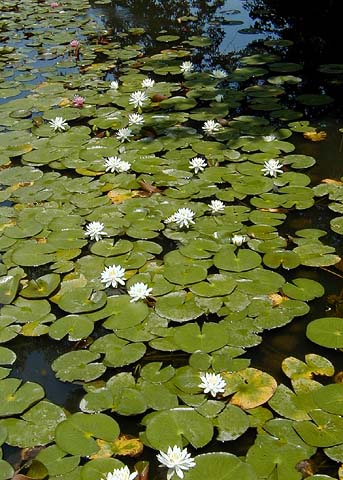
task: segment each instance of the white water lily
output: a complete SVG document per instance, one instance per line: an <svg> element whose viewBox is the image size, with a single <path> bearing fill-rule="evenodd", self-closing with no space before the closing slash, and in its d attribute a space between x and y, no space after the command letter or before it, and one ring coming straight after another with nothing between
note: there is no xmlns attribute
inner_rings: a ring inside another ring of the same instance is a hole
<svg viewBox="0 0 343 480"><path fill-rule="evenodd" d="M133 136L132 131L130 128L120 128L116 134L117 139L121 141L121 142L130 141L130 137L132 137Z"/></svg>
<svg viewBox="0 0 343 480"><path fill-rule="evenodd" d="M128 119L129 125L143 125L144 123L144 119L143 115L137 113L133 113L128 115Z"/></svg>
<svg viewBox="0 0 343 480"><path fill-rule="evenodd" d="M142 88L152 88L154 86L155 82L156 81L150 78L147 78L143 80L141 84Z"/></svg>
<svg viewBox="0 0 343 480"><path fill-rule="evenodd" d="M208 373L201 373L200 378L202 382L198 386L203 389L204 393L211 393L212 397L214 397L219 393L223 393L225 390L226 383L225 381L220 374Z"/></svg>
<svg viewBox="0 0 343 480"><path fill-rule="evenodd" d="M164 466L168 468L167 476L167 480L170 480L175 473L179 478L183 479L184 475L184 471L188 470L196 465L195 461L191 457L186 448L182 450L176 445L173 447L168 447L167 453L160 451L157 457L158 461Z"/></svg>
<svg viewBox="0 0 343 480"><path fill-rule="evenodd" d="M125 273L125 269L122 267L118 265L112 265L107 267L106 267L104 271L101 273L101 282L104 283L106 288L112 286L113 288L117 288L118 284L124 285L125 283L125 279L123 278Z"/></svg>
<svg viewBox="0 0 343 480"><path fill-rule="evenodd" d="M119 87L119 82L115 80L114 80L110 82L110 88L114 90L117 90Z"/></svg>
<svg viewBox="0 0 343 480"><path fill-rule="evenodd" d="M271 142L276 139L276 136L272 134L270 135L268 135L262 136L263 140L267 142Z"/></svg>
<svg viewBox="0 0 343 480"><path fill-rule="evenodd" d="M194 224L195 223L193 219L195 215L195 213L189 208L179 208L173 215L169 217L165 220L165 223L176 223L180 228L184 227L189 228L190 224Z"/></svg>
<svg viewBox="0 0 343 480"><path fill-rule="evenodd" d="M112 173L116 172L117 173L122 173L127 171L130 170L131 166L130 162L122 161L120 157L115 156L113 157L108 157L105 161L105 163L106 171L110 171Z"/></svg>
<svg viewBox="0 0 343 480"><path fill-rule="evenodd" d="M195 175L196 174L200 171L204 171L204 170L207 165L206 160L200 157L195 157L189 161L189 169L195 170L194 171Z"/></svg>
<svg viewBox="0 0 343 480"><path fill-rule="evenodd" d="M152 288L149 288L148 285L142 282L137 282L130 287L128 291L129 296L132 297L130 301L131 302L135 302L142 299L143 300L149 296L152 291Z"/></svg>
<svg viewBox="0 0 343 480"><path fill-rule="evenodd" d="M129 102L131 104L136 108L140 108L144 106L144 103L148 101L149 99L148 95L143 91L135 91L130 95Z"/></svg>
<svg viewBox="0 0 343 480"><path fill-rule="evenodd" d="M180 69L182 73L189 73L193 71L194 69L194 64L192 62L188 61L184 61L180 66Z"/></svg>
<svg viewBox="0 0 343 480"><path fill-rule="evenodd" d="M125 161L121 161L117 167L117 173L123 173L129 171L131 167L131 164L129 162Z"/></svg>
<svg viewBox="0 0 343 480"><path fill-rule="evenodd" d="M133 480L138 474L138 472L134 472L130 473L129 467L125 466L119 469L115 469L114 471L107 474L104 480Z"/></svg>
<svg viewBox="0 0 343 480"><path fill-rule="evenodd" d="M282 166L283 165L278 162L278 160L270 159L272 160L265 161L264 164L264 168L261 169L265 176L277 177L278 172L279 173L283 173Z"/></svg>
<svg viewBox="0 0 343 480"><path fill-rule="evenodd" d="M213 214L221 212L225 209L225 205L222 201L218 200L212 200L210 204L209 205L210 210L211 208L211 213Z"/></svg>
<svg viewBox="0 0 343 480"><path fill-rule="evenodd" d="M48 122L51 128L55 131L65 131L67 127L68 129L68 124L63 118L63 117L58 116Z"/></svg>
<svg viewBox="0 0 343 480"><path fill-rule="evenodd" d="M236 234L232 236L231 241L235 246L240 246L245 242L247 241L247 237L244 235Z"/></svg>
<svg viewBox="0 0 343 480"><path fill-rule="evenodd" d="M216 98L214 98L217 103L221 103L224 99L224 95L223 94L219 94L214 97Z"/></svg>
<svg viewBox="0 0 343 480"><path fill-rule="evenodd" d="M214 69L211 74L211 76L217 79L221 79L226 78L228 74L227 73L225 70L221 69Z"/></svg>
<svg viewBox="0 0 343 480"><path fill-rule="evenodd" d="M86 227L85 236L89 236L91 240L99 241L103 235L107 235L107 234L104 230L104 224L100 222L94 221L89 223Z"/></svg>
<svg viewBox="0 0 343 480"><path fill-rule="evenodd" d="M105 163L106 171L110 171L112 173L117 172L117 168L118 168L121 162L121 158L116 156L112 156L105 159Z"/></svg>
<svg viewBox="0 0 343 480"><path fill-rule="evenodd" d="M213 120L209 120L205 122L202 128L206 134L211 135L220 131L222 127L219 123Z"/></svg>

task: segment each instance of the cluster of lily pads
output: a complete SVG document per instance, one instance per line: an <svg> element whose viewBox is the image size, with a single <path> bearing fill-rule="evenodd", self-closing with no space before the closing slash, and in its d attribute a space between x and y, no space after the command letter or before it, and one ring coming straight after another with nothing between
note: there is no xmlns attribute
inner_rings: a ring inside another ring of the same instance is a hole
<svg viewBox="0 0 343 480"><path fill-rule="evenodd" d="M315 206L316 198L327 197L329 210L343 214L343 189L340 181L313 186L306 170L316 163L313 157L297 153L291 137L315 130L300 112L288 109L287 100L302 81L289 73L301 70L299 65L283 62L277 50L288 42L273 40L265 41L266 52L245 56L231 72L218 68L200 70L192 59L211 43L208 37L196 36L178 44L179 37L159 36L169 47L148 57L139 43L122 46L105 31L99 40L99 25L88 15L89 1L38 2L5 0L0 7L2 15L0 33L6 44L0 48L0 91L5 99L0 114L1 171L0 290L0 444L23 449L38 447L34 459L18 467L0 458L0 480L8 480L20 471L27 478L58 480L147 480L146 451L156 451L156 461L169 470L153 470L149 478L267 479L300 480L305 475L316 480L334 478L314 473L310 462L324 453L328 462L343 463L343 430L342 383L334 383L335 366L320 354L308 353L303 361L291 356L282 362L285 383L278 383L271 374L250 366L248 349L261 344L264 332L281 327L310 312L309 302L324 295L324 287L311 277L314 268L335 266L341 258L325 240L326 232L312 227L285 233L285 222L292 211L305 211ZM65 353L56 355L51 367L59 381L82 384L84 392L76 412L69 412L46 397L42 385L11 376L16 360L16 337L39 337L63 345ZM309 322L307 337L325 348L343 348L343 319L332 316ZM322 105L333 100L324 94L305 94L296 97L299 104ZM242 457L234 454L234 441L250 431L255 438ZM119 421L128 415L137 417L137 437L128 436ZM343 216L337 216L330 225L335 234L343 233ZM134 470L126 464L125 455L139 458ZM209 451L215 438L223 451ZM50 61L48 69L40 65L41 57ZM21 32L16 24L18 19L25 24ZM298 275L297 266L310 274Z"/></svg>

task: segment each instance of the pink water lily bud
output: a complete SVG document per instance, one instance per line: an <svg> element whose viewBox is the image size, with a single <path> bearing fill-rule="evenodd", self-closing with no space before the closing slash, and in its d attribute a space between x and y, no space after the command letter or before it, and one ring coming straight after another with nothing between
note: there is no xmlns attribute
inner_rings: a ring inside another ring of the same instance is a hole
<svg viewBox="0 0 343 480"><path fill-rule="evenodd" d="M78 49L80 46L80 42L78 40L74 39L69 43L71 44L69 44L71 48L76 49Z"/></svg>

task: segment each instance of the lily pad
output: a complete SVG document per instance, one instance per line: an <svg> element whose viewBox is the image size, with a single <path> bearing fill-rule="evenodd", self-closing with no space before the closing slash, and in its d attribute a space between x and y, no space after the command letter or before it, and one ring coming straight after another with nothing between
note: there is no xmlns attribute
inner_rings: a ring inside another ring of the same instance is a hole
<svg viewBox="0 0 343 480"><path fill-rule="evenodd" d="M213 433L213 426L211 420L204 417L191 408L182 407L154 413L155 414L142 420L146 428L145 434L150 446L156 449L166 451L170 445L183 445L185 441L196 448L200 448L206 445L211 440Z"/></svg>
<svg viewBox="0 0 343 480"><path fill-rule="evenodd" d="M55 437L56 443L58 447L72 455L78 455L86 457L96 453L99 449L96 439L109 441L113 441L119 436L120 428L116 421L111 417L101 413L93 414L92 415L79 412L69 416L66 420L62 421L56 428Z"/></svg>
<svg viewBox="0 0 343 480"><path fill-rule="evenodd" d="M324 317L311 321L308 325L306 331L306 336L313 342L319 345L330 348L343 348L343 319L338 317Z"/></svg>

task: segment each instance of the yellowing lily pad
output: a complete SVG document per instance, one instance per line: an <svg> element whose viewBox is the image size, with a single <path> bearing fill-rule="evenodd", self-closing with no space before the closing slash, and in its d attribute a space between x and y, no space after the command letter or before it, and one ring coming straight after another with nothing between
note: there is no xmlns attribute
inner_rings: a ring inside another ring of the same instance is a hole
<svg viewBox="0 0 343 480"><path fill-rule="evenodd" d="M224 395L229 395L234 393L230 400L231 404L236 405L244 409L254 408L268 401L272 396L276 390L277 384L274 378L270 375L260 370L250 367L234 373L223 372L222 375L226 382L226 384Z"/></svg>

